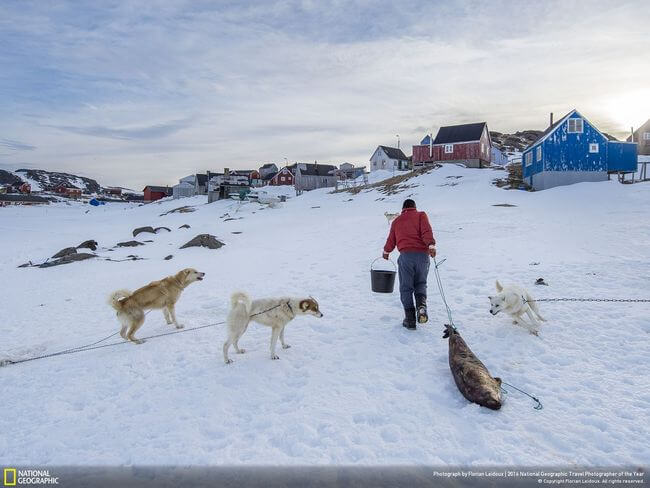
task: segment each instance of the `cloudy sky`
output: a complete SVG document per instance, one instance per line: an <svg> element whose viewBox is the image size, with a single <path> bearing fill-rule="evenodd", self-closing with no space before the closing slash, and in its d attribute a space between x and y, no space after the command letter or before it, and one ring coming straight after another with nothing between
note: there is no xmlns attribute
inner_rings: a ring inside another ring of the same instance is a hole
<svg viewBox="0 0 650 488"><path fill-rule="evenodd" d="M647 1L552 0L488 1L365 0L357 1L156 1L0 1L0 168L30 167L72 172L98 179L102 184L141 187L145 184L173 184L181 177L196 171L259 167L260 163L289 161L366 164L377 144L395 145L399 133L405 153L427 133L442 125L487 120L490 129L503 132L546 128L549 111L561 116L575 107L604 131L621 137L650 117L650 9Z"/></svg>

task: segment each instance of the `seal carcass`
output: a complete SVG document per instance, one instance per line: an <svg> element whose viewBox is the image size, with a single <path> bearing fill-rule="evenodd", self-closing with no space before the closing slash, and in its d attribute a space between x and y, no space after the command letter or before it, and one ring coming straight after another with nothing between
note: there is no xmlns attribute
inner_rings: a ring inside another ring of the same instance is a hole
<svg viewBox="0 0 650 488"><path fill-rule="evenodd" d="M485 366L474 354L454 327L447 325L443 338L449 338L449 365L457 387L466 399L485 407L496 410L501 408L500 378L493 378Z"/></svg>

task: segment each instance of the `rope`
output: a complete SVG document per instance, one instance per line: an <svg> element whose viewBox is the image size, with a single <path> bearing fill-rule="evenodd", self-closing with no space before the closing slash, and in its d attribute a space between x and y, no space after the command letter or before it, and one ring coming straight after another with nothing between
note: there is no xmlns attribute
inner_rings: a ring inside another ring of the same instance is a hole
<svg viewBox="0 0 650 488"><path fill-rule="evenodd" d="M95 342L82 346L75 347L52 353L23 359L13 360L10 359L0 360L0 367L28 362L37 360L47 358L71 354L129 343L132 341L126 340L99 345L102 342L118 334L119 330ZM227 322L223 321L222 322L214 323L196 327L178 330L146 336L140 340L152 339L212 327L225 324ZM251 318L268 312L285 305L285 301L268 309L251 315ZM292 313L293 312L288 301L286 303L289 307ZM150 310L145 313L149 313Z"/></svg>
<svg viewBox="0 0 650 488"><path fill-rule="evenodd" d="M434 256L434 268L436 280L440 294L442 300L447 312L449 324L455 331L456 329L455 324L454 324L451 310L447 302L441 280L440 275L438 268L447 260L444 259L438 263Z"/></svg>
<svg viewBox="0 0 650 488"><path fill-rule="evenodd" d="M451 310L447 302L441 280L440 275L438 268L444 263L446 259L438 262L434 256L434 267L436 279L438 286L441 298L446 309L450 326L455 330L457 330L453 322ZM502 384L509 386L533 399L537 403L533 408L536 410L541 410L543 407L541 401L537 398L526 392L506 382L502 381ZM501 387L501 390L507 394L507 390L506 390Z"/></svg>
<svg viewBox="0 0 650 488"><path fill-rule="evenodd" d="M501 381L502 385L506 385L520 392L529 397L536 402L536 404L533 408L536 410L542 410L543 406L540 400L536 397L504 381ZM509 392L502 387L501 388L502 391L507 394Z"/></svg>

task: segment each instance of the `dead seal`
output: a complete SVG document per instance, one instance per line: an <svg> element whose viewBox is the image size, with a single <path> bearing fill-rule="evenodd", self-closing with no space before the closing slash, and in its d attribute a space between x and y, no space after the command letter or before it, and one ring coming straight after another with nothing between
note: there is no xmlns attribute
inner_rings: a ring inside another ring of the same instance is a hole
<svg viewBox="0 0 650 488"><path fill-rule="evenodd" d="M500 389L501 379L492 377L486 367L474 354L454 327L446 324L443 338L449 338L449 365L457 387L466 399L485 407L495 410L501 409L501 393Z"/></svg>

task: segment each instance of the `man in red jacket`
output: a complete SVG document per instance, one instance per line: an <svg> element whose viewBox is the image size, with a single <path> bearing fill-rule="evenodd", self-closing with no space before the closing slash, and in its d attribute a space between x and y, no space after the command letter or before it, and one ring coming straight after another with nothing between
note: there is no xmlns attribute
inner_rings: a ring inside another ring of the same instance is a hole
<svg viewBox="0 0 650 488"><path fill-rule="evenodd" d="M428 321L426 301L427 278L430 262L430 257L436 257L435 241L430 223L425 212L417 211L414 200L408 199L404 201L402 213L393 222L383 252L383 258L388 259L390 254L397 245L400 254L398 261L398 270L400 286L400 296L405 312L404 327L411 330L416 329L416 310L413 300L414 295L417 308L417 321L422 324Z"/></svg>

